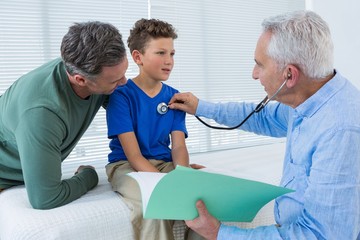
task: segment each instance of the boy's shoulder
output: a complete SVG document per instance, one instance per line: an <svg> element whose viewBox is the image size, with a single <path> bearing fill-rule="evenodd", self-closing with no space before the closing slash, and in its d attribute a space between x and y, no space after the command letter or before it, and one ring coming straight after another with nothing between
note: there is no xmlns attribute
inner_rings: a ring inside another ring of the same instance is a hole
<svg viewBox="0 0 360 240"><path fill-rule="evenodd" d="M175 92L173 93L177 93L180 91L175 88L163 82L162 81L163 86L163 90L164 89L168 91Z"/></svg>

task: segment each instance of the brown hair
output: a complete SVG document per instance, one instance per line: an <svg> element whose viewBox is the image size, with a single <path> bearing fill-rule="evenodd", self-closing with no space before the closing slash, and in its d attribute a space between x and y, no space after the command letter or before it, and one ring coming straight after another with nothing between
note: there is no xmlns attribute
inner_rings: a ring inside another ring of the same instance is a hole
<svg viewBox="0 0 360 240"><path fill-rule="evenodd" d="M177 37L176 31L174 27L170 24L166 22L156 19L140 19L135 23L133 28L130 31L130 35L127 41L130 52L137 50L143 54L147 43L152 39L165 38L169 38L176 39Z"/></svg>

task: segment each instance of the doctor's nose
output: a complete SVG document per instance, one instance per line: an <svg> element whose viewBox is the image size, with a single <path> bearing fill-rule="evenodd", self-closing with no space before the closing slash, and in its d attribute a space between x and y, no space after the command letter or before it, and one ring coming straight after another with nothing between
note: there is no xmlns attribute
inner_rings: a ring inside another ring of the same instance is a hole
<svg viewBox="0 0 360 240"><path fill-rule="evenodd" d="M259 75L258 70L256 65L255 65L252 72L252 77L254 80L258 80L259 79Z"/></svg>

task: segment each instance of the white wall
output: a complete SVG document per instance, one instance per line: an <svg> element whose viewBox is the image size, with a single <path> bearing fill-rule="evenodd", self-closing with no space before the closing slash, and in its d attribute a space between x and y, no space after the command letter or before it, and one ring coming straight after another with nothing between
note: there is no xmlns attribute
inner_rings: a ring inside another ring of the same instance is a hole
<svg viewBox="0 0 360 240"><path fill-rule="evenodd" d="M346 0L342 1L336 0L306 0L306 9L314 11L324 18L324 20L328 22L333 38L334 46L335 68L340 71L342 75L346 77L356 85L360 89L359 63L360 47L360 30L359 26L360 18L360 0Z"/></svg>

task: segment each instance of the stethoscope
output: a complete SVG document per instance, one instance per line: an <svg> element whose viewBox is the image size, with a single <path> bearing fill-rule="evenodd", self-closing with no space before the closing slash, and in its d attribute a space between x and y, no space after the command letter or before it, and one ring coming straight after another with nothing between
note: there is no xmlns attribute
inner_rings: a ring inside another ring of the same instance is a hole
<svg viewBox="0 0 360 240"><path fill-rule="evenodd" d="M240 127L255 113L257 113L261 111L269 102L275 98L285 85L287 81L291 76L291 73L286 80L285 78L285 80L278 89L270 98L267 96L259 103L251 113L246 116L244 120L237 125L232 127L225 127L213 126L205 122L197 116L195 116L201 123L208 127L213 129L226 130L232 130L236 129ZM168 105L163 102L158 104L157 108L157 112L160 114L165 114L168 110Z"/></svg>
<svg viewBox="0 0 360 240"><path fill-rule="evenodd" d="M162 115L167 113L169 107L168 106L165 102L162 102L158 104L157 107L157 112Z"/></svg>

